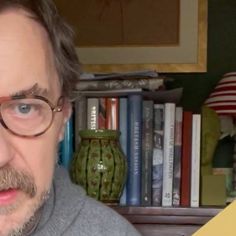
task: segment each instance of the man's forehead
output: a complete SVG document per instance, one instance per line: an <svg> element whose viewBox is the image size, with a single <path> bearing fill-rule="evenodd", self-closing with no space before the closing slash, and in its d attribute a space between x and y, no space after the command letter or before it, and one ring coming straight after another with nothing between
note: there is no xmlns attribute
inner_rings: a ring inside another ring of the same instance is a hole
<svg viewBox="0 0 236 236"><path fill-rule="evenodd" d="M7 8L6 10L0 11L0 23L4 22L1 26L0 29L4 29L5 28L10 30L13 29L17 33L23 33L27 31L31 31L37 35L43 35L47 37L47 33L45 29L36 19L32 14L23 9L19 8ZM33 38L36 35L32 35ZM5 24L4 23L7 23L7 25Z"/></svg>
<svg viewBox="0 0 236 236"><path fill-rule="evenodd" d="M13 9L0 13L0 96L9 96L12 94L24 94L32 92L32 91L38 95L44 96L49 98L53 96L57 97L60 92L60 84L54 62L53 51L46 30L26 13L22 10Z"/></svg>

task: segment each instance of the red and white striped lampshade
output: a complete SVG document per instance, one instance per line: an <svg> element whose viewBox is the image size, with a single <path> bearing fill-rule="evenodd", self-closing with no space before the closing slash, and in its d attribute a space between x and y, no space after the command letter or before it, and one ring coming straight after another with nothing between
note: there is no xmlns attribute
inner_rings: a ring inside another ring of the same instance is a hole
<svg viewBox="0 0 236 236"><path fill-rule="evenodd" d="M231 73L224 74L223 78L219 81L217 85L213 91L205 102L205 105L215 110L217 114L222 115L236 115L236 72L229 72Z"/></svg>

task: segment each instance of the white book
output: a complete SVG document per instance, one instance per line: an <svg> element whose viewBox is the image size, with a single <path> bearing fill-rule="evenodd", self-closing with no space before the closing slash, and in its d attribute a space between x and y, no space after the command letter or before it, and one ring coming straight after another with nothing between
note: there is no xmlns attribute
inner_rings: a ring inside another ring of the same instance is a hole
<svg viewBox="0 0 236 236"><path fill-rule="evenodd" d="M163 183L162 202L162 206L167 207L173 206L172 205L173 183L173 172L174 150L174 144L175 122L175 107L176 107L174 103L165 103L164 106L164 149L163 170Z"/></svg>
<svg viewBox="0 0 236 236"><path fill-rule="evenodd" d="M90 129L98 129L98 120L99 104L99 99L97 98L87 98L87 128Z"/></svg>
<svg viewBox="0 0 236 236"><path fill-rule="evenodd" d="M193 114L192 121L192 140L191 159L191 191L190 206L193 207L199 207L199 203L200 185L200 152L201 132L201 115L199 114Z"/></svg>

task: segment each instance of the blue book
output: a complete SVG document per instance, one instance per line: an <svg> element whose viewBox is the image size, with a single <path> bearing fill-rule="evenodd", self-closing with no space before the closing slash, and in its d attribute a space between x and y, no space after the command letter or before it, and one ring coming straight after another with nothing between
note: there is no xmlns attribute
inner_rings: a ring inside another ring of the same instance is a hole
<svg viewBox="0 0 236 236"><path fill-rule="evenodd" d="M121 132L120 139L121 149L122 147L123 152L127 158L127 150L128 148L127 144L128 128L128 103L127 98L119 98L119 131ZM126 205L127 203L127 194L126 184L125 184L120 200L120 205Z"/></svg>
<svg viewBox="0 0 236 236"><path fill-rule="evenodd" d="M61 165L62 165L62 142L64 141L61 141L58 146L58 164Z"/></svg>
<svg viewBox="0 0 236 236"><path fill-rule="evenodd" d="M131 205L136 206L141 205L141 163L142 147L141 143L142 137L142 95L133 94L128 96L128 128L129 126L128 133L128 169L127 192L127 205Z"/></svg>
<svg viewBox="0 0 236 236"><path fill-rule="evenodd" d="M73 117L71 117L67 122L65 126L65 129L64 138L60 144L60 161L61 165L68 169L69 169L70 163L72 159L73 155L73 121Z"/></svg>

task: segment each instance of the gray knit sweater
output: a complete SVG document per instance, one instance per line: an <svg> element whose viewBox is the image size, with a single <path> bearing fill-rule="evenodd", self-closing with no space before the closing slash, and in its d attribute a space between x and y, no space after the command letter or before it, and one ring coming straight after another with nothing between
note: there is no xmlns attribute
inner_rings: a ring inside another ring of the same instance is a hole
<svg viewBox="0 0 236 236"><path fill-rule="evenodd" d="M140 236L140 234L136 231L132 225L127 222L124 218L108 207L86 196L85 192L82 188L71 183L67 171L63 170L62 168L58 167L55 172L55 177L53 181L53 185L50 197L43 207L41 217L38 225L35 230L31 235L38 236Z"/></svg>

